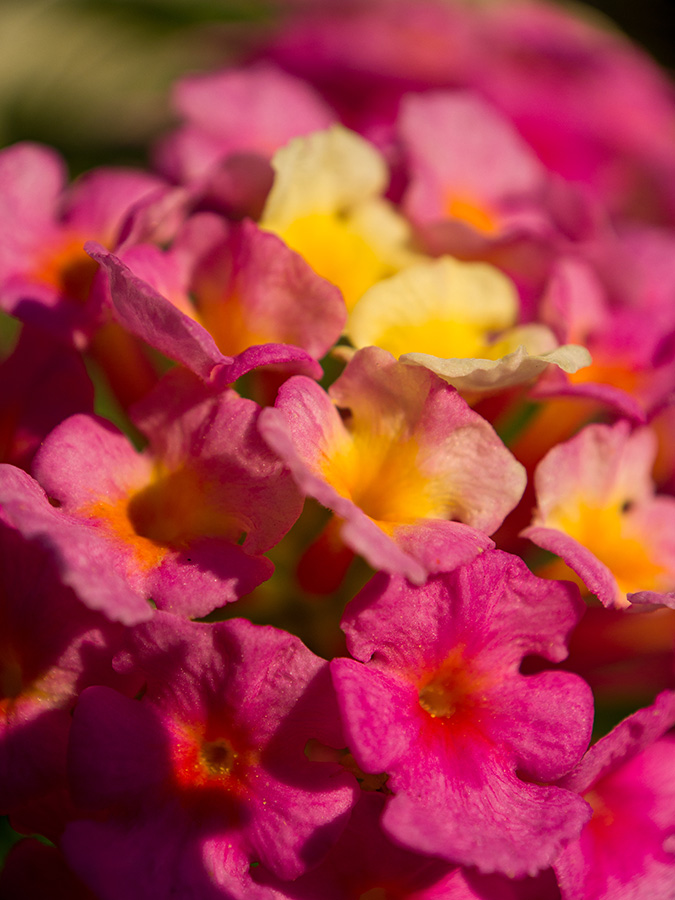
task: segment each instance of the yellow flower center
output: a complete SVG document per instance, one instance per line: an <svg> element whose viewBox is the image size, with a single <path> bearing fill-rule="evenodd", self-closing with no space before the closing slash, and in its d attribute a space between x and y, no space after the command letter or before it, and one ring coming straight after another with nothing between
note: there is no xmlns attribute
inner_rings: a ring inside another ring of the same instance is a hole
<svg viewBox="0 0 675 900"><path fill-rule="evenodd" d="M208 774L212 776L221 776L230 774L237 755L234 750L230 742L224 738L219 739L203 743L199 751L199 759L201 764Z"/></svg>
<svg viewBox="0 0 675 900"><path fill-rule="evenodd" d="M190 725L176 722L170 724L170 740L173 777L186 796L205 800L229 797L234 800L247 794L248 779L257 764L257 754L248 747L242 737L233 735L226 721Z"/></svg>
<svg viewBox="0 0 675 900"><path fill-rule="evenodd" d="M620 503L601 507L590 505L581 499L550 516L545 525L562 530L583 545L608 567L614 576L622 594L643 590L664 590L663 580L666 570L653 559L645 542L631 527L630 520Z"/></svg>
<svg viewBox="0 0 675 900"><path fill-rule="evenodd" d="M219 349L225 355L236 356L249 347L271 342L271 336L265 332L258 322L255 329L246 315L245 308L236 292L229 295L217 293L211 290L200 294L198 298L198 319L205 329L210 333Z"/></svg>
<svg viewBox="0 0 675 900"><path fill-rule="evenodd" d="M413 438L403 438L397 434L378 434L362 426L346 437L325 462L322 472L325 478L340 495L349 499L389 534L397 524L411 524L422 518L445 518L449 504L433 479L422 472L418 464L419 447Z"/></svg>
<svg viewBox="0 0 675 900"><path fill-rule="evenodd" d="M286 244L301 255L317 274L334 284L341 290L348 310L352 308L365 291L378 281L394 272L393 268L382 260L362 235L352 226L347 218L338 214L321 214L317 213L304 216L296 219L278 233Z"/></svg>

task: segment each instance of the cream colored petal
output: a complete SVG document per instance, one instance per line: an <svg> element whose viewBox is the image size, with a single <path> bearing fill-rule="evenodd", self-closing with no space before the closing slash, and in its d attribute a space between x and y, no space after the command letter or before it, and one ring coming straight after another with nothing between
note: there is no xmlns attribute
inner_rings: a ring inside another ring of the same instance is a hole
<svg viewBox="0 0 675 900"><path fill-rule="evenodd" d="M407 220L398 213L390 202L379 197L357 204L348 218L350 228L360 234L381 260L392 269L392 273L425 260L425 256L410 250L412 230Z"/></svg>
<svg viewBox="0 0 675 900"><path fill-rule="evenodd" d="M346 331L355 347L378 345L397 355L408 352L443 352L447 346L447 354L473 356L495 331L500 331L512 325L517 315L518 299L515 287L507 277L494 267L482 262L464 262L447 256L416 264L377 284L364 294L350 314Z"/></svg>
<svg viewBox="0 0 675 900"><path fill-rule="evenodd" d="M557 349L559 345L551 329L544 325L535 323L518 326L509 329L499 336L498 340L491 342L489 349L488 358L496 360L515 352L521 345L530 356L540 356Z"/></svg>
<svg viewBox="0 0 675 900"><path fill-rule="evenodd" d="M591 355L585 348L578 345L564 345L544 354L532 355L522 346L498 360L478 359L443 359L422 353L411 353L401 356L400 361L410 365L425 367L462 392L471 393L482 393L495 392L533 381L551 364L556 365L567 373L572 373L591 363Z"/></svg>
<svg viewBox="0 0 675 900"><path fill-rule="evenodd" d="M325 215L348 211L356 205L382 194L387 186L389 178L387 166L381 154L366 140L340 125L335 125L328 129L293 139L276 153L272 160L275 178L261 218L261 227L281 232L293 221L306 216L318 214Z"/></svg>

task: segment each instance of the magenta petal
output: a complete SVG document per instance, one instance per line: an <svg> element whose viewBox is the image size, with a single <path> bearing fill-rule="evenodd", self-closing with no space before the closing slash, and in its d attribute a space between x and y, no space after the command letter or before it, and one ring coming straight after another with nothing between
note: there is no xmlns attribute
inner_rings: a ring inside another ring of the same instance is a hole
<svg viewBox="0 0 675 900"><path fill-rule="evenodd" d="M620 723L607 735L591 747L576 769L560 781L561 785L578 792L583 792L604 776L611 773L633 757L651 745L675 724L675 691L664 691L656 699L652 706L639 710Z"/></svg>
<svg viewBox="0 0 675 900"><path fill-rule="evenodd" d="M270 343L249 347L236 356L231 364L218 371L217 383L223 385L232 383L249 372L262 367L277 367L317 379L323 375L323 371L319 363L306 351L292 345L277 343Z"/></svg>
<svg viewBox="0 0 675 900"><path fill-rule="evenodd" d="M344 722L348 744L364 771L375 773L389 771L394 766L404 764L415 751L415 743L421 740L422 724L420 718L411 711L417 703L417 691L413 686L384 672L369 669L353 660L345 659L336 659L331 662L331 672ZM383 721L396 722L396 727L380 730L372 725Z"/></svg>
<svg viewBox="0 0 675 900"><path fill-rule="evenodd" d="M158 608L181 615L197 618L205 616L214 610L240 598L271 577L274 570L272 562L264 556L252 556L242 548L223 540L205 538L194 542L187 550L168 555L150 577L148 591L155 600Z"/></svg>
<svg viewBox="0 0 675 900"><path fill-rule="evenodd" d="M513 878L534 873L550 865L567 842L577 836L590 817L589 807L576 794L553 787L524 784L496 760L474 745L458 754L451 769L446 769L443 780L436 780L428 795L425 789L424 803L404 792L394 796L385 810L382 822L383 828L394 839L415 850L476 867L483 873L502 872Z"/></svg>
<svg viewBox="0 0 675 900"><path fill-rule="evenodd" d="M145 282L133 274L129 268L115 256L93 242L88 242L85 247L88 253L108 271L113 305L118 319L125 328L162 352L167 356L183 364L206 381L211 380L217 368L231 363L233 358L222 355L210 335L198 323L186 316Z"/></svg>
<svg viewBox="0 0 675 900"><path fill-rule="evenodd" d="M328 786L324 772L316 771L305 776L299 786L272 780L256 806L250 827L250 841L254 856L261 859L282 879L296 878L308 869L308 862L314 862L324 857L336 841L347 823L355 797L347 790L338 798L333 787Z"/></svg>
<svg viewBox="0 0 675 900"><path fill-rule="evenodd" d="M675 741L671 735L662 736L675 722L675 693L669 691L661 693L653 705L630 716L592 747L574 772L560 783L583 792L595 814L577 841L571 843L554 863L563 900L646 900L675 896L675 857L673 851L675 832L675 795L672 774L675 763Z"/></svg>
<svg viewBox="0 0 675 900"><path fill-rule="evenodd" d="M331 668L349 749L364 773L387 773L387 787L393 794L383 816L383 826L392 839L410 849L476 868L485 873L500 872L511 877L533 874L551 864L566 842L578 836L591 811L574 791L543 785L576 765L588 743L592 722L592 693L576 674L549 671L529 677L519 674L523 657L535 653L557 661L565 657L566 639L584 608L575 586L534 577L520 559L499 551L487 551L459 569L429 578L423 586L416 587L397 577L376 576L346 610L343 620L349 650L361 660L334 659Z"/></svg>
<svg viewBox="0 0 675 900"><path fill-rule="evenodd" d="M671 609L675 609L675 592L665 592L641 591L627 594L627 598L631 604L639 606L663 606Z"/></svg>
<svg viewBox="0 0 675 900"><path fill-rule="evenodd" d="M63 849L73 869L101 900L149 900L176 900L180 898L201 900L256 900L255 888L250 885L248 860L235 837L210 839L193 831L192 825L177 805L168 804L150 820L138 816L119 822L75 822L67 827L63 840Z"/></svg>
<svg viewBox="0 0 675 900"><path fill-rule="evenodd" d="M36 457L33 468L34 476L51 499L56 501L66 512L75 514L104 497L112 502L129 491L129 486L145 479L150 465L148 459L136 452L127 437L107 420L90 415L78 414L63 422L50 433Z"/></svg>
<svg viewBox="0 0 675 900"><path fill-rule="evenodd" d="M523 783L515 776L512 765L493 745L479 737L446 738L442 723L434 734L426 730L415 687L349 660L334 660L331 666L347 732L348 745L365 772L390 772L388 787L394 792L383 818L383 827L394 840L411 849L457 863L476 866L482 872L500 871L512 876L533 874L551 863L567 840L578 835L590 815L587 805L572 792ZM575 736L575 758L579 757L579 739ZM536 834L536 848L530 844Z"/></svg>
<svg viewBox="0 0 675 900"><path fill-rule="evenodd" d="M538 546L561 557L580 577L589 590L596 595L605 606L616 606L619 589L615 579L609 568L605 565L589 550L573 538L559 530L538 526L532 526L520 533Z"/></svg>
<svg viewBox="0 0 675 900"><path fill-rule="evenodd" d="M428 574L449 571L474 559L481 551L493 549L495 545L493 540L486 533L461 522L420 520L412 526L400 525L395 530L395 540L399 547L414 558L419 560Z"/></svg>
<svg viewBox="0 0 675 900"><path fill-rule="evenodd" d="M567 657L566 640L586 608L575 585L533 577L523 562L517 557L496 550L483 553L471 563L454 572L430 578L421 590L396 577L387 578L381 573L375 576L346 608L341 625L346 635L350 654L365 663L375 654L377 663L399 669L423 668L427 663L439 664L457 642L471 652L476 651L492 665L515 676L524 655L539 655L553 662L560 662Z"/></svg>
<svg viewBox="0 0 675 900"><path fill-rule="evenodd" d="M520 676L494 692L493 700L500 713L494 713L489 727L491 739L499 743L509 743L516 755L518 766L527 771L530 778L543 782L552 782L571 769L590 740L593 723L593 702L591 690L582 679L567 672L548 671L526 677ZM565 717L551 718L550 703L553 696L565 707Z"/></svg>
<svg viewBox="0 0 675 900"><path fill-rule="evenodd" d="M27 539L35 541L49 551L57 566L63 583L71 587L83 603L91 609L99 610L111 619L129 625L148 620L152 615L152 608L134 591L117 571L114 551L92 531L90 527L58 511L50 505L42 488L24 472L11 466L0 466L0 501L4 520L19 530Z"/></svg>
<svg viewBox="0 0 675 900"><path fill-rule="evenodd" d="M85 808L100 808L119 802L128 803L136 799L151 786L160 784L167 774L165 737L151 710L109 688L103 687L90 687L81 694L73 716L69 757L70 780L76 801Z"/></svg>
<svg viewBox="0 0 675 900"><path fill-rule="evenodd" d="M243 619L209 625L191 623L158 611L148 626L136 629L129 653L118 659L118 668L133 667L146 675L147 689L141 700L127 701L110 691L89 691L76 712L78 723L72 736L71 769L73 783L83 801L114 802L116 827L124 827L127 817L154 819L159 828L167 803L183 809L175 828L181 830L181 818L190 820L195 841L207 836L244 848L250 860L260 861L281 878L295 878L320 861L340 835L356 798L357 786L352 776L335 762L311 762L304 751L310 739L338 748L344 745L326 662L313 655L296 637L273 628L255 626ZM219 740L235 748L233 767L224 773L210 762L207 750Z"/></svg>

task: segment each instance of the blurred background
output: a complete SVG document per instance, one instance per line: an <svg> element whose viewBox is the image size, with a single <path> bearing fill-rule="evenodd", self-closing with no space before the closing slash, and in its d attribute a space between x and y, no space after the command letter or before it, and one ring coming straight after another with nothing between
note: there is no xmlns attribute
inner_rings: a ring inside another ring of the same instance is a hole
<svg viewBox="0 0 675 900"><path fill-rule="evenodd" d="M26 138L56 146L68 159L72 175L102 163L145 163L148 141L171 125L167 91L171 83L180 73L209 70L229 58L282 13L282 3L271 0L0 0L0 147ZM675 30L665 0L602 0L591 5L596 13L607 15L622 29L651 52L665 66L675 70Z"/></svg>
<svg viewBox="0 0 675 900"><path fill-rule="evenodd" d="M263 0L0 0L0 147L27 138L56 146L67 157L73 174L102 163L144 163L147 141L169 125L168 88L174 79L185 72L205 71L226 62L234 47L244 46L249 36L273 19L272 7Z"/></svg>

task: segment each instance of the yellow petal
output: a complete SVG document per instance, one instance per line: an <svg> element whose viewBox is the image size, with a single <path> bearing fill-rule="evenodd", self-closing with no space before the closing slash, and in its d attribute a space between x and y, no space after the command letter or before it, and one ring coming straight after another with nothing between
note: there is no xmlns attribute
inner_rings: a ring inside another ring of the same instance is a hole
<svg viewBox="0 0 675 900"><path fill-rule="evenodd" d="M495 331L501 331L512 325L517 315L518 301L516 290L512 282L496 268L481 262L463 262L447 256L439 259L418 263L375 285L362 297L349 316L347 334L355 347L375 345L386 349L395 356L412 352L429 354L440 357L468 357L481 355Z"/></svg>

